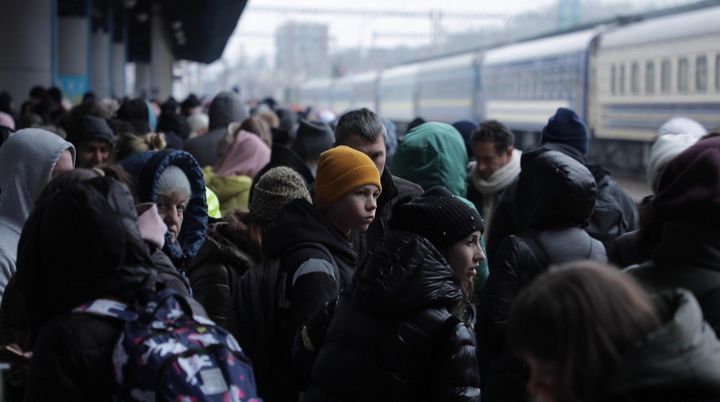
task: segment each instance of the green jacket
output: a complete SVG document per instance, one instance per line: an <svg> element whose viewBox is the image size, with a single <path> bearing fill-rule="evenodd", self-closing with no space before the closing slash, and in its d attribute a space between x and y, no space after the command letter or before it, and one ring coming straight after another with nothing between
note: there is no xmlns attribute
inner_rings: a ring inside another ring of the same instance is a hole
<svg viewBox="0 0 720 402"><path fill-rule="evenodd" d="M220 204L220 209L223 216L232 211L239 210L244 212L248 212L249 194L252 183L252 178L245 176L222 176L216 175L212 167L208 166L203 169L203 173L206 185L216 194Z"/></svg>
<svg viewBox="0 0 720 402"><path fill-rule="evenodd" d="M465 198L467 186L467 168L468 160L466 148L461 135L455 128L448 124L432 122L420 125L406 135L403 142L399 145L393 160L393 174L402 178L418 184L426 190L439 185L448 188L454 195Z"/></svg>

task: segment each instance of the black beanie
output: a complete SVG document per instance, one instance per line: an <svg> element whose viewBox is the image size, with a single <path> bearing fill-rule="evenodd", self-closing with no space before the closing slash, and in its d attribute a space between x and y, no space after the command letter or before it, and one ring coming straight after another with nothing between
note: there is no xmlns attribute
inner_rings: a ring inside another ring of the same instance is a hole
<svg viewBox="0 0 720 402"><path fill-rule="evenodd" d="M321 153L331 148L335 142L334 133L330 127L326 123L318 121L309 121L301 119L298 127L293 149L300 157L306 160L318 160Z"/></svg>
<svg viewBox="0 0 720 402"><path fill-rule="evenodd" d="M75 125L70 133L68 133L68 140L76 146L84 142L92 140L106 142L112 146L114 143L114 135L109 125L105 119L96 116L86 115L79 118L78 123L80 124Z"/></svg>
<svg viewBox="0 0 720 402"><path fill-rule="evenodd" d="M587 153L589 136L587 127L585 124L573 110L559 107L554 116L550 117L547 124L543 129L541 143L561 143L569 145L580 151L584 155Z"/></svg>
<svg viewBox="0 0 720 402"><path fill-rule="evenodd" d="M422 236L429 240L438 250L444 250L476 231L484 232L484 223L478 212L444 187L438 186L428 190L420 196L399 204L393 210L392 224L394 228L414 233Z"/></svg>

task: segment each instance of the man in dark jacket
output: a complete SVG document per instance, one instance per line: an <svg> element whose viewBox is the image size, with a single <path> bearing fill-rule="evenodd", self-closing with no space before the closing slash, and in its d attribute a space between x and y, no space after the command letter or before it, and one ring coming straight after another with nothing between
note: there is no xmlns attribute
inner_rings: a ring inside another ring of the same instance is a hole
<svg viewBox="0 0 720 402"><path fill-rule="evenodd" d="M652 202L653 211L662 221L661 239L650 262L630 271L642 283L653 289L663 289L673 287L681 287L691 290L699 302L706 320L712 325L716 333L720 334L720 231L720 161L720 137L715 136L699 141L672 160L661 174L657 188L658 192Z"/></svg>
<svg viewBox="0 0 720 402"><path fill-rule="evenodd" d="M187 140L183 145L183 149L192 154L196 159L200 167L213 166L219 161L219 153L218 146L220 142L225 136L229 124L235 122L242 123L248 116L247 106L239 95L232 91L230 92L220 92L211 102L208 114L209 116L209 130L207 134Z"/></svg>
<svg viewBox="0 0 720 402"><path fill-rule="evenodd" d="M555 115L551 117L543 130L541 148L561 152L583 164L592 174L597 184L597 193L595 206L586 230L591 236L606 243L623 234L636 229L638 224L637 209L631 197L614 182L607 171L599 166L588 164L585 157L589 142L589 132L584 122L571 109L559 108ZM518 220L516 202L517 180L507 188L501 198L493 216L494 224L489 228L487 250L489 259L492 263L500 245L507 236L518 233L527 223Z"/></svg>
<svg viewBox="0 0 720 402"><path fill-rule="evenodd" d="M381 174L381 182L383 191L378 200L378 207L375 219L367 231L352 231L353 248L361 260L389 230L388 223L392 215L392 210L395 204L401 199L419 196L422 192L422 188L418 185L409 181L393 175L385 166L386 157L385 128L380 118L373 112L366 108L349 111L341 116L337 123L335 134L335 145L345 145L364 153L374 162Z"/></svg>
<svg viewBox="0 0 720 402"><path fill-rule="evenodd" d="M480 324L476 327L478 337L480 366L483 377L484 401L526 401L522 364L506 350L504 333L510 305L519 291L550 265L579 260L607 261L605 249L600 241L594 239L583 229L587 225L594 207L597 194L597 187L591 172L582 164L562 153L541 148L522 155L516 200L520 221L526 223L517 236L509 236L502 243L491 265L490 275L480 301Z"/></svg>

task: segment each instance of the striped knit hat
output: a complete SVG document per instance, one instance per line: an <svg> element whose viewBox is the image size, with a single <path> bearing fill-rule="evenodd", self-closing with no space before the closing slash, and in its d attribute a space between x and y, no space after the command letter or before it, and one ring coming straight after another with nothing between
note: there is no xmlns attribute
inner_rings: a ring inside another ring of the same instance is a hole
<svg viewBox="0 0 720 402"><path fill-rule="evenodd" d="M443 187L437 186L426 191L420 196L399 204L394 208L392 224L394 228L414 233L422 236L429 240L438 250L444 250L476 231L484 232L484 222L475 208L469 206L458 197L454 196L450 191Z"/></svg>
<svg viewBox="0 0 720 402"><path fill-rule="evenodd" d="M367 185L374 185L381 190L380 174L375 164L366 154L346 146L338 146L324 152L320 156L315 183L315 204L322 209L327 208L345 195L360 187Z"/></svg>

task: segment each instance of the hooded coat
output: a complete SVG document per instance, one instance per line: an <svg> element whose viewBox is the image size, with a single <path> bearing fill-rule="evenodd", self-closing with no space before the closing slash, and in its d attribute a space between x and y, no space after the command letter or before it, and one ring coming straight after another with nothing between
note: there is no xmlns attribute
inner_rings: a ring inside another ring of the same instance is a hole
<svg viewBox="0 0 720 402"><path fill-rule="evenodd" d="M97 178L81 182L60 192L43 209L34 212L24 229L21 243L22 263L20 284L25 292L30 320L37 335L26 390L26 401L57 400L90 401L110 401L113 378L112 365L112 353L124 323L106 318L70 313L73 308L98 298L108 298L131 304L135 299L137 291L144 287L153 263L148 246L139 233L133 199L125 187L117 181L107 178Z"/></svg>
<svg viewBox="0 0 720 402"><path fill-rule="evenodd" d="M276 307L274 328L267 331L277 334L275 344L271 346L271 355L270 368L273 379L265 379L265 384L261 383L262 379L258 377L259 387L265 391L264 398L269 401L283 401L296 399L301 386L299 378L293 371L292 354L293 339L298 328L323 307L325 303L336 299L343 288L349 286L356 264L357 257L352 250L352 245L347 237L326 220L321 211L303 199L297 199L287 204L283 209L275 224L267 228L263 236L262 253L266 264L271 261L280 261L281 282L277 286L286 291L279 296L288 303L286 307L278 307L278 300L264 300ZM306 243L321 243L332 255L332 261L327 253ZM337 277L334 265L337 266Z"/></svg>
<svg viewBox="0 0 720 402"><path fill-rule="evenodd" d="M247 106L239 95L233 92L229 92L225 91L218 94L212 101L208 112L209 118L209 122L208 133L204 135L190 139L184 142L183 149L193 155L201 167L216 165L219 159L218 145L225 135L229 124L233 122L243 122L248 116L248 111Z"/></svg>
<svg viewBox="0 0 720 402"><path fill-rule="evenodd" d="M491 265L490 275L480 301L479 324L476 328L478 337L480 366L484 376L483 381L484 400L524 401L526 396L521 362L513 357L505 346L505 329L511 303L520 290L551 265L577 260L607 261L606 251L601 242L590 237L583 229L592 213L597 193L596 183L590 171L577 161L559 152L541 149L523 154L516 198L520 220L527 223L526 229L518 236L510 236L503 241Z"/></svg>
<svg viewBox="0 0 720 402"><path fill-rule="evenodd" d="M186 174L191 186L191 194L189 202L184 212L184 217L177 241L173 241L170 232L166 234L163 250L170 258L177 268L182 269L187 261L197 255L207 235L208 219L208 214L204 180L202 171L191 154L183 151L167 149L160 151L148 151L130 156L122 162L123 168L137 180L137 191L141 202L158 202L158 181L165 169L172 164L178 167Z"/></svg>
<svg viewBox="0 0 720 402"><path fill-rule="evenodd" d="M351 286L339 301L323 347L320 351L312 371L310 388L304 400L311 402L328 401L480 401L480 394L474 337L470 329L452 314L462 299L462 292L458 279L446 261L427 239L407 232L393 231L368 256L357 270Z"/></svg>
<svg viewBox="0 0 720 402"><path fill-rule="evenodd" d="M594 209L586 229L593 237L600 240L605 244L609 245L613 239L625 233L635 230L638 226L638 217L637 208L632 198L623 190L619 187L606 170L599 166L588 164L583 154L572 146L566 144L549 142L530 152L558 151L574 159L585 166L591 173L596 183L597 191ZM516 213L518 208L517 193L518 180L508 186L498 202L493 218L493 223L488 231L487 255L492 263L501 244L505 238L511 235L520 233L528 224L521 219L521 214ZM614 223L608 227L603 227L602 223Z"/></svg>
<svg viewBox="0 0 720 402"><path fill-rule="evenodd" d="M686 290L677 289L659 294L657 304L667 317L662 325L643 340L621 356L621 369L609 378L605 387L608 396L599 398L600 402L621 401L649 402L654 401L683 402L716 401L720 396L720 344L711 328L703 320L703 314L694 297Z"/></svg>
<svg viewBox="0 0 720 402"><path fill-rule="evenodd" d="M467 171L468 157L461 134L450 124L432 122L423 124L409 132L399 146L393 160L393 171L395 175L419 185L426 190L436 186L444 186L454 195L465 198L467 187Z"/></svg>
<svg viewBox="0 0 720 402"><path fill-rule="evenodd" d="M15 133L3 145L0 149L0 205L0 298L11 276L15 273L18 243L22 229L44 187L50 180L53 169L63 153L68 150L72 153L73 165L75 161L75 150L72 144L64 140L57 135L41 129L24 129Z"/></svg>
<svg viewBox="0 0 720 402"><path fill-rule="evenodd" d="M720 335L720 238L719 234L720 221L720 137L710 137L699 141L679 155L668 164L659 180L658 191L652 202L653 212L662 223L661 237L650 262L630 271L642 284L654 289L665 289L671 287L681 287L691 290L702 307L705 318Z"/></svg>

